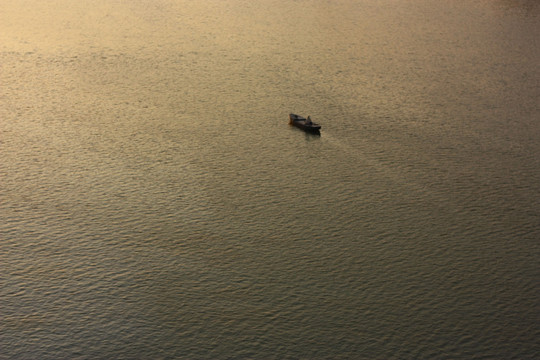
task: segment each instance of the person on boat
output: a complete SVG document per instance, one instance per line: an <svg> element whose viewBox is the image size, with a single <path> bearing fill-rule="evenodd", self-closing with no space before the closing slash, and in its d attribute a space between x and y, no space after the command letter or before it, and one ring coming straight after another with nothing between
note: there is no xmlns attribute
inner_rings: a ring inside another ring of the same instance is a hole
<svg viewBox="0 0 540 360"><path fill-rule="evenodd" d="M311 125L312 123L310 116L308 115L306 122L306 124Z"/></svg>

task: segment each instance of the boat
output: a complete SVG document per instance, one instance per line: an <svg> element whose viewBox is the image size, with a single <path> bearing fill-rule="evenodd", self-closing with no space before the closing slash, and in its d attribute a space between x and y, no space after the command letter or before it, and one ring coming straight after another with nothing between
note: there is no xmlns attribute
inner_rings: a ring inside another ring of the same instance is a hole
<svg viewBox="0 0 540 360"><path fill-rule="evenodd" d="M315 133L319 133L321 128L322 127L318 124L311 121L310 117L309 115L307 119L299 115L293 114L292 113L288 115L290 120L289 123L290 125L295 126L307 132Z"/></svg>

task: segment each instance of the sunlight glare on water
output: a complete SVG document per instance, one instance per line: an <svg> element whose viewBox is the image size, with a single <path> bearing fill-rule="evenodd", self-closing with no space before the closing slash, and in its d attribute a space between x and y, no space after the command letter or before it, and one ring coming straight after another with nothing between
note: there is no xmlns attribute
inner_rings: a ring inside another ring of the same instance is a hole
<svg viewBox="0 0 540 360"><path fill-rule="evenodd" d="M394 1L244 0L202 1L165 0L91 1L3 0L0 8L0 359L128 358L383 359L534 359L540 354L539 267L540 210L539 7L533 0ZM309 115L323 126L319 137L288 126L288 113Z"/></svg>

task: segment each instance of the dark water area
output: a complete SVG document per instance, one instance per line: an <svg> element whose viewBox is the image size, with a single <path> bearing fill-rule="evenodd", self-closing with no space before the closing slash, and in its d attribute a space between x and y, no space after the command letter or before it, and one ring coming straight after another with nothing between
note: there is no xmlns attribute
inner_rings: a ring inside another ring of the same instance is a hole
<svg viewBox="0 0 540 360"><path fill-rule="evenodd" d="M503 0L413 1L226 0L222 1L144 0L51 1L3 0L0 11L0 359L536 359L540 357L540 106L540 7L536 1ZM323 127L318 137L287 125L290 112L311 117Z"/></svg>

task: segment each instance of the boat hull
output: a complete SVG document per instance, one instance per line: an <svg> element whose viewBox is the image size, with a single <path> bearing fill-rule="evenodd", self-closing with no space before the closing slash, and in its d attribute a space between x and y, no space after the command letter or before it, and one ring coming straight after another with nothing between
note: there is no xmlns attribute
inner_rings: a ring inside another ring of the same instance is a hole
<svg viewBox="0 0 540 360"><path fill-rule="evenodd" d="M289 124L310 133L319 133L321 128L322 127L318 124L311 122L307 122L309 121L305 118L301 116L294 114L289 114Z"/></svg>

